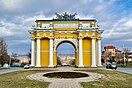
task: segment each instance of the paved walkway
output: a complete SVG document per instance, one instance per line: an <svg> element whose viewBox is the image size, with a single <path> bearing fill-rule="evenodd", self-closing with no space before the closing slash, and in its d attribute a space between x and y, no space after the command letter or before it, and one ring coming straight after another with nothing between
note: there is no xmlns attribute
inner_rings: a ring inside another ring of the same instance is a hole
<svg viewBox="0 0 132 88"><path fill-rule="evenodd" d="M87 68L75 68L69 67L71 68L67 67L61 67L57 68L53 68L59 71L53 71L41 73L37 73L33 74L27 76L28 79L42 81L46 82L50 82L50 84L48 88L83 88L80 84L80 82L84 82L97 81L99 79L104 77L104 75L95 73L87 72L79 71L75 71L73 70L77 70L81 69L82 70ZM49 78L42 76L45 74L55 72L68 72L66 71L71 72L77 72L84 73L90 75L88 77L78 78L73 78L71 79L67 78L69 79L59 78Z"/></svg>
<svg viewBox="0 0 132 88"><path fill-rule="evenodd" d="M132 68L122 68L118 67L117 70L118 71L130 74L132 74Z"/></svg>
<svg viewBox="0 0 132 88"><path fill-rule="evenodd" d="M51 83L48 88L83 88L79 83L75 81L76 82L72 81L65 81L59 82L61 81L57 81L52 83Z"/></svg>
<svg viewBox="0 0 132 88"><path fill-rule="evenodd" d="M21 70L24 70L23 67L11 67L8 69L2 69L0 70L0 74L5 74L6 73L13 72Z"/></svg>

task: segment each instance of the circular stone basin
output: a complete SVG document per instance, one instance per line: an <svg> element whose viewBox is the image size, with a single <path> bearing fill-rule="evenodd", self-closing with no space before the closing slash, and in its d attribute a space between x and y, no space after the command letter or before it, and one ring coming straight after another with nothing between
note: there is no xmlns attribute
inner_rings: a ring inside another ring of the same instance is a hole
<svg viewBox="0 0 132 88"><path fill-rule="evenodd" d="M88 77L89 75L84 73L76 72L52 72L54 73L49 73L42 75L49 78L77 78Z"/></svg>

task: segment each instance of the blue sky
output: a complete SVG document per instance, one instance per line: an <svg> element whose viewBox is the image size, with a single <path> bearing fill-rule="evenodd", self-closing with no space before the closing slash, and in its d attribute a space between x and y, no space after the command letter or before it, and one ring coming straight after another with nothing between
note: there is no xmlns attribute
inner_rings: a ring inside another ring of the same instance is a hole
<svg viewBox="0 0 132 88"><path fill-rule="evenodd" d="M4 38L6 41L8 45L8 52L11 53L26 54L30 49L30 42L28 30L30 30L32 25L33 25L35 20L38 19L51 18L55 17L55 12L61 13L66 12L72 13L72 14L76 12L78 14L77 17L82 18L89 18L89 19L93 18L97 20L99 25L100 25L100 28L104 30L102 43L102 47L106 45L114 45L118 48L121 49L121 48L123 44L127 47L131 49L132 49L132 5L132 0L0 0L0 26L1 32L0 37Z"/></svg>
<svg viewBox="0 0 132 88"><path fill-rule="evenodd" d="M62 43L58 46L57 50L57 54L62 54L60 55L67 54L65 55L70 54L75 54L75 49L73 45L69 43L65 42L63 43Z"/></svg>

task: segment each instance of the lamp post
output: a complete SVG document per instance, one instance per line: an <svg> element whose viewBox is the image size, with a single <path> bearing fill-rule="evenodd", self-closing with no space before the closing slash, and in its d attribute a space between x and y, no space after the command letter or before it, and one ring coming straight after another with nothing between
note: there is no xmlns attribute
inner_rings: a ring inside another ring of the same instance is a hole
<svg viewBox="0 0 132 88"><path fill-rule="evenodd" d="M2 60L0 60L0 67L1 66L3 65L1 64L2 62L1 63ZM0 54L0 59L1 59L2 54Z"/></svg>
<svg viewBox="0 0 132 88"><path fill-rule="evenodd" d="M122 47L123 53L123 58L124 65L125 67L126 63L125 59L126 61L125 52L124 43L123 45L123 49Z"/></svg>
<svg viewBox="0 0 132 88"><path fill-rule="evenodd" d="M124 62L124 66L126 66L126 60L125 53L124 51L124 56L123 60Z"/></svg>
<svg viewBox="0 0 132 88"><path fill-rule="evenodd" d="M11 58L9 54L9 60L10 58L9 63L9 68L11 64Z"/></svg>

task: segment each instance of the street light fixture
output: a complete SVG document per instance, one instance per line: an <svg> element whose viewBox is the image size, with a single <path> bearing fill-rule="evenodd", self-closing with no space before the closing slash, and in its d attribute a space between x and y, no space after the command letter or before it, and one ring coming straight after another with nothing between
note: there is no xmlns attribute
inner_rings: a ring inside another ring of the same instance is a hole
<svg viewBox="0 0 132 88"><path fill-rule="evenodd" d="M10 58L9 63L9 68L11 64L11 56L9 54L9 60Z"/></svg>

